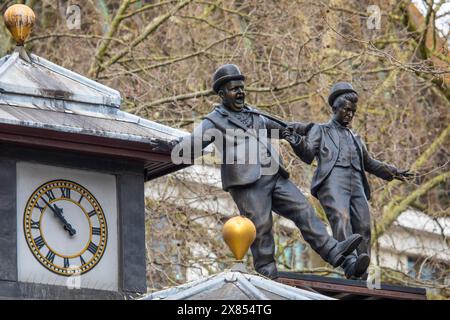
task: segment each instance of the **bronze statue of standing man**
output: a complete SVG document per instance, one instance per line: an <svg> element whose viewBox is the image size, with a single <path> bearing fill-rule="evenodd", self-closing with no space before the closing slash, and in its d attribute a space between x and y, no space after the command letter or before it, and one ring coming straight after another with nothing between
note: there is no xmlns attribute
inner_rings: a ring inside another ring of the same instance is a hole
<svg viewBox="0 0 450 320"><path fill-rule="evenodd" d="M374 159L369 154L361 138L349 128L357 110L358 95L349 82L339 82L332 87L328 100L334 114L328 123L314 125L306 136L297 141L290 141L294 151L303 161L309 164L316 158L318 165L313 177L311 185L311 194L318 198L328 218L335 238L341 241L354 233L362 234L363 240L355 252L349 255L342 265L346 278L367 278L367 269L370 263L371 229L371 218L368 203L370 199L370 189L365 172L371 173L387 181L394 179L404 180L414 175L407 170L400 170L395 167ZM291 130L296 131L295 125L291 125Z"/></svg>

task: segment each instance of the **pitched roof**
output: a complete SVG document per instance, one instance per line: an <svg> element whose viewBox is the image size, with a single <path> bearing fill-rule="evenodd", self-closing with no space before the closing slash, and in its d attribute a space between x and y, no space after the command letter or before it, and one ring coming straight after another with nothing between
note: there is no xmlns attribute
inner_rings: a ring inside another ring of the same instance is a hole
<svg viewBox="0 0 450 320"><path fill-rule="evenodd" d="M335 299L324 295L286 285L258 276L239 271L234 269L227 271L202 279L157 292L147 294L139 298L141 300L333 300Z"/></svg>
<svg viewBox="0 0 450 320"><path fill-rule="evenodd" d="M84 134L146 143L156 138L168 141L188 133L130 114L120 110L121 96L119 92L59 66L33 54L27 54L23 48L18 47L14 53L0 59L0 123L37 128L41 128L70 133Z"/></svg>

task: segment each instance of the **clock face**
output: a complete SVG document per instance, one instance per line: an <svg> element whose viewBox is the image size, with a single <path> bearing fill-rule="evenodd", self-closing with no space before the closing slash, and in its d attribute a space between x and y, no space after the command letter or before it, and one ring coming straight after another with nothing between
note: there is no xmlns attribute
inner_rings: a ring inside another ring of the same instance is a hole
<svg viewBox="0 0 450 320"><path fill-rule="evenodd" d="M23 218L23 224L25 240L31 252L40 264L53 273L64 276L71 276L75 274L83 274L93 269L100 261L106 249L108 237L107 222L102 208L97 200L91 192L80 184L73 181L59 179L46 182L36 189L29 198L25 206Z"/></svg>

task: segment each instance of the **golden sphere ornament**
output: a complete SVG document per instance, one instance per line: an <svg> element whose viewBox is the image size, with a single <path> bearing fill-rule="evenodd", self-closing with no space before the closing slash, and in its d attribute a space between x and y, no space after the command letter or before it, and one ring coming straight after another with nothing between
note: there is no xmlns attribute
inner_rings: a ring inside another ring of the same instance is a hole
<svg viewBox="0 0 450 320"><path fill-rule="evenodd" d="M10 6L4 13L4 18L5 24L15 40L18 46L23 46L25 41L31 33L33 27L36 19L35 15L32 9L25 5L19 4Z"/></svg>
<svg viewBox="0 0 450 320"><path fill-rule="evenodd" d="M224 224L222 234L223 232L223 238L237 260L242 260L248 250L250 246L256 238L256 229L254 225L251 220L245 217L241 216L238 216L231 218Z"/></svg>

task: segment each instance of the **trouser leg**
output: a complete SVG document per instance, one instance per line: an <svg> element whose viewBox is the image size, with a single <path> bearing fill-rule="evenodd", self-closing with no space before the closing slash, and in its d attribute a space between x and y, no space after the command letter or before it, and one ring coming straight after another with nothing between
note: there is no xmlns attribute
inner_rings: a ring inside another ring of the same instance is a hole
<svg viewBox="0 0 450 320"><path fill-rule="evenodd" d="M329 235L323 222L319 219L310 203L305 196L291 181L280 176L278 177L272 197L273 211L284 217L293 221L301 232L304 239L311 247L315 251L326 261L329 259L328 252L337 245L337 241Z"/></svg>
<svg viewBox="0 0 450 320"><path fill-rule="evenodd" d="M277 277L277 271L274 258L275 248L275 244L272 232L272 202L271 193L275 184L275 180L273 176L264 176L256 182L247 186L231 188L229 191L239 210L242 215L248 218L254 223L256 230L256 236L255 240L251 246L251 250L256 271L269 277Z"/></svg>
<svg viewBox="0 0 450 320"><path fill-rule="evenodd" d="M350 182L350 177L346 177L350 169L335 167L328 178L323 183L318 192L318 198L326 214L333 232L333 237L340 241L345 239L353 233L352 226L350 220L350 201L351 197Z"/></svg>
<svg viewBox="0 0 450 320"><path fill-rule="evenodd" d="M364 191L361 173L354 171L353 173L354 177L353 181L354 181L350 205L350 213L351 219L352 229L354 233L358 233L362 235L363 239L357 249L358 254L365 253L370 256L371 242L371 220L369 206Z"/></svg>
<svg viewBox="0 0 450 320"><path fill-rule="evenodd" d="M352 228L350 211L351 191L351 178L352 168L347 168L335 167L332 171L327 179L323 183L318 192L318 198L326 214L333 233L333 237L339 241L343 241L355 232ZM344 268L354 261L356 258L356 252L355 252L347 257L342 266Z"/></svg>

